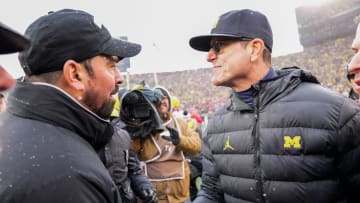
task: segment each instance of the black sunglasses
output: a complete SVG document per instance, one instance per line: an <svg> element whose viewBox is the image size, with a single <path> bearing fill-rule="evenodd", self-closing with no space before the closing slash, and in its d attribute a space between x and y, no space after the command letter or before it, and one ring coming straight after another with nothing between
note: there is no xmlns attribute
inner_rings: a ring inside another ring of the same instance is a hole
<svg viewBox="0 0 360 203"><path fill-rule="evenodd" d="M346 65L345 70L347 74L346 76L349 81L354 79L355 77L355 73L350 73L349 70L349 65Z"/></svg>
<svg viewBox="0 0 360 203"><path fill-rule="evenodd" d="M348 81L349 80L353 80L355 77L355 73L348 73L347 76Z"/></svg>
<svg viewBox="0 0 360 203"><path fill-rule="evenodd" d="M215 41L210 47L211 50L212 48L217 55L221 50L224 47L232 43L232 42L239 41L250 41L253 39L247 38L236 38L238 39L233 39L223 40Z"/></svg>

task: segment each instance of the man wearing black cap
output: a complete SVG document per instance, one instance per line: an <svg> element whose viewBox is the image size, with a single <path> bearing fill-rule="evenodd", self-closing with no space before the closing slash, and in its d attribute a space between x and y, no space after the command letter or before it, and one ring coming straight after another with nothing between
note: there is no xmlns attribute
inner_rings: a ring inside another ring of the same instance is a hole
<svg viewBox="0 0 360 203"><path fill-rule="evenodd" d="M232 95L227 103L212 116L203 137L203 162L202 187L195 202L266 202L270 203L289 202L309 202L324 203L345 200L349 202L360 202L360 197L357 193L360 189L360 114L360 108L352 101L319 85L317 79L308 72L295 67L274 70L271 66L272 32L267 18L259 12L246 9L227 12L220 16L210 34L191 38L190 45L194 49L208 52L207 59L213 66L212 83L217 86L226 86L232 88Z"/></svg>
<svg viewBox="0 0 360 203"><path fill-rule="evenodd" d="M31 42L30 46L19 54L19 60L26 74L26 80L18 83L8 97L8 106L5 112L0 115L0 152L0 202L62 202L109 202L113 203L121 201L115 185L106 169L100 160L96 152L106 144L111 137L114 131L108 120L115 101L114 96L118 90L117 85L124 81L116 67L116 63L123 58L137 55L141 49L140 45L123 41L113 38L104 26L95 24L94 17L85 11L66 9L56 12L52 12L35 20L26 30L25 35Z"/></svg>
<svg viewBox="0 0 360 203"><path fill-rule="evenodd" d="M7 91L15 85L15 80L0 64L0 112L4 111L6 107L6 99Z"/></svg>

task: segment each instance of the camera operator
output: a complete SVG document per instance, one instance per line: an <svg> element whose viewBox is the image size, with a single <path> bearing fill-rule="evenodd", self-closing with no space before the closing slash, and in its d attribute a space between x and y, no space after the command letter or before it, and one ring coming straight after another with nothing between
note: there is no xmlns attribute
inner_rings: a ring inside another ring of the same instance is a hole
<svg viewBox="0 0 360 203"><path fill-rule="evenodd" d="M173 117L172 112L170 95L166 89L162 88L148 89L150 88L143 88L139 90L134 90L125 95L122 101L120 117L126 123L128 132L133 139L132 148L137 154L142 165L144 172L152 183L156 190L159 203L163 203L184 202L189 201L190 171L189 166L183 153L195 155L201 151L201 141L199 135L194 130L190 129L185 121Z"/></svg>
<svg viewBox="0 0 360 203"><path fill-rule="evenodd" d="M114 133L108 144L102 149L98 153L102 161L108 170L117 187L123 203L136 203L138 198L144 203L157 203L156 191L148 179L141 171L140 164L136 154L130 149L131 145L131 138L126 130L124 130L125 124L119 119L120 107L120 98L125 89L123 89L118 92L111 117L111 123L114 128Z"/></svg>

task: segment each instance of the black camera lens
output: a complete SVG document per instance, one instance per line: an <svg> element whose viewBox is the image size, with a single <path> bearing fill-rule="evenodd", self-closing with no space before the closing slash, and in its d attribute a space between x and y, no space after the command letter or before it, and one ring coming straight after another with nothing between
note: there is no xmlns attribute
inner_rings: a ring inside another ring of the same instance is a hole
<svg viewBox="0 0 360 203"><path fill-rule="evenodd" d="M135 91L131 92L126 95L125 96L123 100L123 103L126 104L134 104L138 103L140 99L139 95L135 92L133 92Z"/></svg>
<svg viewBox="0 0 360 203"><path fill-rule="evenodd" d="M147 104L139 104L141 105L137 105L133 108L133 112L134 118L141 119L149 119L151 116L151 106Z"/></svg>

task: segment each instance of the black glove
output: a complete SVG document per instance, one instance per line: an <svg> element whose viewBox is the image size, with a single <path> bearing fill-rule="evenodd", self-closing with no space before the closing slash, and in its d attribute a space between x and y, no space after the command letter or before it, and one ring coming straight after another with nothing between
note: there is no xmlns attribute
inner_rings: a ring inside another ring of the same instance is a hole
<svg viewBox="0 0 360 203"><path fill-rule="evenodd" d="M170 136L165 136L165 135L161 137L167 140L172 142L174 145L178 145L180 143L180 139L179 134L177 130L177 129L170 127L166 126L166 127L169 132Z"/></svg>
<svg viewBox="0 0 360 203"><path fill-rule="evenodd" d="M152 188L143 188L145 189L141 190L139 195L140 199L144 202L142 203L157 203L158 201L156 191Z"/></svg>

